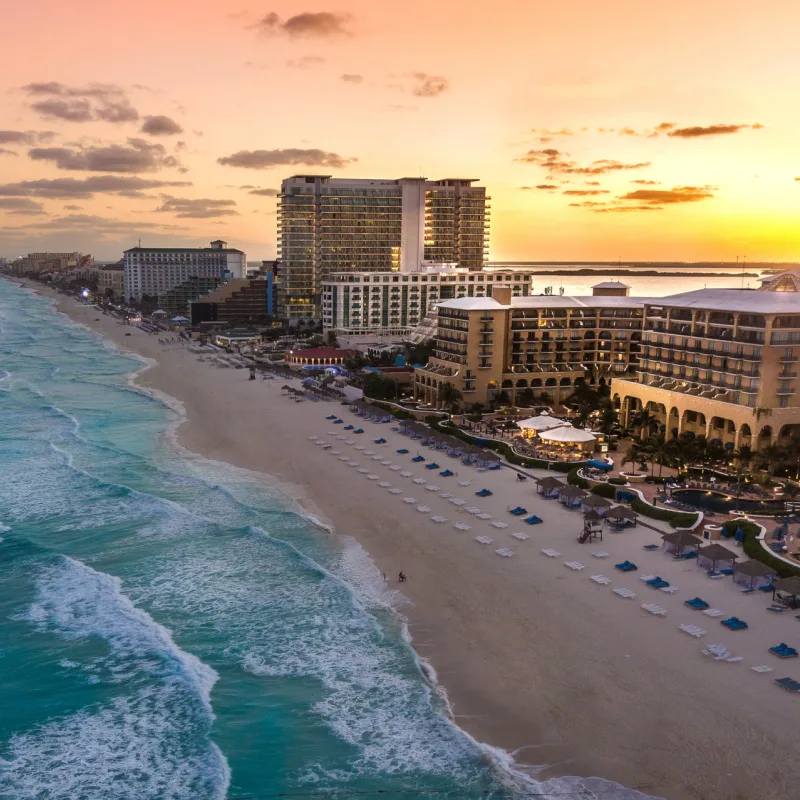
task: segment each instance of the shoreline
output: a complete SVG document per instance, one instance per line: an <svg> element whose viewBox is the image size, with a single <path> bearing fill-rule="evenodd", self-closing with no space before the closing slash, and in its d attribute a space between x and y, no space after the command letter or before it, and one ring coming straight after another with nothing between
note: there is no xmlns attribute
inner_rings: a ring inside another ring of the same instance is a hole
<svg viewBox="0 0 800 800"><path fill-rule="evenodd" d="M746 667L711 665L696 654L699 646L617 599L601 600L586 575L579 577L538 553L542 525L531 531L531 541L519 546L519 557L506 561L473 543L471 534L453 545L414 510L368 486L361 475L338 468L336 458L313 446L308 434L326 435L325 414L345 410L330 403L288 405L277 396L276 382L247 382L244 370L215 370L182 348L165 348L154 338L100 314L100 324L88 321L96 311L34 282L12 280L53 300L55 309L142 360L143 366L129 376L129 383L178 412L171 435L180 453L252 472L299 504L305 515L338 538L356 540L379 572L395 575L400 568L410 574L402 592L409 602L400 613L407 621L408 637L423 670L451 706L453 722L490 754L500 748L512 759L551 766L536 775L537 780L573 775L601 777L642 792L674 799L750 797L756 785L769 795L768 777L780 765L767 757L783 740L784 695L765 678L745 673ZM530 481L522 490L508 485L507 475L478 476L471 470L472 481L491 482L497 498L524 495L528 507L542 502L559 535L561 521L575 516L534 497ZM748 742L760 741L765 762L753 765L749 754L728 750L742 740L735 730L754 725ZM723 695L735 692L737 709L726 709ZM720 753L711 752L709 737L720 736ZM382 425L381 433L395 443L397 436ZM786 759L785 779L796 769ZM664 693L652 698L653 683ZM692 743L702 758L692 758ZM749 697L753 678L757 696ZM670 692L683 686L683 697Z"/></svg>

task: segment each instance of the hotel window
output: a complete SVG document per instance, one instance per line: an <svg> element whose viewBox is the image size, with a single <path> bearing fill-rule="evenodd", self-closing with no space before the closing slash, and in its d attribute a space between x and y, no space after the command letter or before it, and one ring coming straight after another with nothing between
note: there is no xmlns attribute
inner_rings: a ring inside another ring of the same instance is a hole
<svg viewBox="0 0 800 800"><path fill-rule="evenodd" d="M783 395L778 397L778 408L784 408L788 407L789 396Z"/></svg>

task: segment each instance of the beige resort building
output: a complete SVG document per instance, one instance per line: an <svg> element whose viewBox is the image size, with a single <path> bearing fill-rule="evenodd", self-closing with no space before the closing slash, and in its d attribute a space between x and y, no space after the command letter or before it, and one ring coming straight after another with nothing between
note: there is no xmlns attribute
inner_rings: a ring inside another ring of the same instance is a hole
<svg viewBox="0 0 800 800"><path fill-rule="evenodd" d="M797 293L720 289L694 291L663 298L640 298L621 296L563 297L543 296L511 297L511 289L494 286L493 297L469 297L440 303L434 354L427 366L414 372L414 398L438 407L440 386L450 382L462 393L464 404L487 404L504 391L513 404L526 389L557 404L572 392L577 377L595 385L601 376L611 380L611 396L625 426L641 409L647 409L669 435L694 432L733 450L745 446L760 449L800 431L800 404L797 393L797 365L800 360L800 297Z"/></svg>

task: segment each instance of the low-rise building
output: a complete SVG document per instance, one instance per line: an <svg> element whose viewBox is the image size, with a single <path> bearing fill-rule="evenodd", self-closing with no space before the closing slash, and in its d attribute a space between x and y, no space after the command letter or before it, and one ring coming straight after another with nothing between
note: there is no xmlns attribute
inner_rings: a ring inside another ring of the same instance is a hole
<svg viewBox="0 0 800 800"><path fill-rule="evenodd" d="M333 274L322 282L322 300L323 328L326 334L331 331L337 338L351 339L357 337L407 339L433 306L442 301L462 297L483 297L492 295L493 287L498 285L511 287L513 296L529 296L532 284L532 273L498 269L487 269L480 271L448 267L428 267L409 273L387 272L354 272Z"/></svg>
<svg viewBox="0 0 800 800"><path fill-rule="evenodd" d="M199 298L191 304L191 317L194 325L212 321L220 321L232 324L244 323L257 324L264 324L270 315L272 295L272 273L252 279L229 280L204 297Z"/></svg>
<svg viewBox="0 0 800 800"><path fill-rule="evenodd" d="M101 296L111 298L122 298L124 295L124 266L120 263L107 265L98 268L97 275L97 280L98 292Z"/></svg>
<svg viewBox="0 0 800 800"><path fill-rule="evenodd" d="M317 367L342 366L345 361L355 356L358 352L351 350L347 350L328 347L319 347L301 350L291 350L286 353L285 360L290 364L303 367Z"/></svg>
<svg viewBox="0 0 800 800"><path fill-rule="evenodd" d="M25 257L12 260L9 265L12 274L19 276L35 275L47 272L59 272L76 267L85 259L80 252L73 252L48 252L30 253Z"/></svg>

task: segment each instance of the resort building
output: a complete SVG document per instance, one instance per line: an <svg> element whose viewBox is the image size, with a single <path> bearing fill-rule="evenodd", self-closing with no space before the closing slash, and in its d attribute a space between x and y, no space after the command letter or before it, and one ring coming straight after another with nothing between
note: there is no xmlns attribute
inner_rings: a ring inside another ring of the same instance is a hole
<svg viewBox="0 0 800 800"><path fill-rule="evenodd" d="M283 181L278 206L278 242L281 277L279 296L280 314L291 319L321 316L322 281L330 275L345 272L415 272L425 260L452 263L469 270L480 270L484 266L488 242L488 207L485 187L474 186L474 179L451 179L431 181L424 178L381 179L339 179L323 175L295 175Z"/></svg>
<svg viewBox="0 0 800 800"><path fill-rule="evenodd" d="M612 383L612 397L626 425L639 410L646 409L670 435L693 433L732 450L745 446L755 450L784 439L794 431L800 432L800 402L797 391L798 363L800 359L800 297L795 292L706 289L645 301L642 350L637 376Z"/></svg>
<svg viewBox="0 0 800 800"><path fill-rule="evenodd" d="M449 382L462 393L464 405L490 403L505 393L510 403L536 396L557 404L572 392L577 377L592 385L602 377L611 380L611 397L625 428L644 409L666 435L693 434L732 450L747 446L756 450L800 432L800 404L797 391L797 366L800 361L800 297L797 293L720 289L699 290L657 299L616 296L569 297L511 297L510 289L495 286L492 298L465 298L439 303L435 353L426 367L415 371L414 390L417 399L437 406L440 386Z"/></svg>
<svg viewBox="0 0 800 800"><path fill-rule="evenodd" d="M513 296L529 296L532 286L532 274L528 272L491 269L476 272L461 268L446 268L430 266L411 273L374 272L352 272L332 274L322 282L322 319L325 332L332 332L339 338L374 337L396 339L408 338L435 305L441 301L458 298L491 296L494 286L511 286Z"/></svg>
<svg viewBox="0 0 800 800"><path fill-rule="evenodd" d="M194 276L158 296L158 307L165 312L170 318L176 316L190 316L191 305L200 298L215 290L220 282L220 278L213 276Z"/></svg>
<svg viewBox="0 0 800 800"><path fill-rule="evenodd" d="M288 364L304 367L315 367L320 368L343 365L345 361L357 355L357 351L325 347L319 347L302 350L291 350L286 353L285 359Z"/></svg>
<svg viewBox="0 0 800 800"><path fill-rule="evenodd" d="M47 272L58 272L76 267L85 259L80 252L48 252L30 253L25 257L11 260L8 265L12 273L17 276L22 276Z"/></svg>
<svg viewBox="0 0 800 800"><path fill-rule="evenodd" d="M191 303L191 318L193 326L205 322L223 322L229 324L263 324L271 314L271 298L272 274L252 279L230 280L217 287Z"/></svg>
<svg viewBox="0 0 800 800"><path fill-rule="evenodd" d="M124 266L120 263L106 265L98 268L97 275L97 282L99 294L105 297L114 298L122 298L124 295Z"/></svg>
<svg viewBox="0 0 800 800"><path fill-rule="evenodd" d="M210 277L222 280L229 278L242 278L246 270L246 254L240 250L227 247L227 242L219 240L211 243L209 248L153 248L137 247L124 251L124 281L126 298L140 302L143 296L156 297L163 294L194 277Z"/></svg>
<svg viewBox="0 0 800 800"><path fill-rule="evenodd" d="M438 306L438 329L433 357L425 368L416 370L414 390L416 399L438 405L438 389L445 383L451 383L462 393L465 404L485 404L501 398L501 392L512 403L537 397L549 398L550 402L558 403L573 391L576 379L581 378L591 385L614 376L635 375L642 333L643 299L624 297L513 296L512 288L495 285L491 297L468 297L440 302Z"/></svg>

